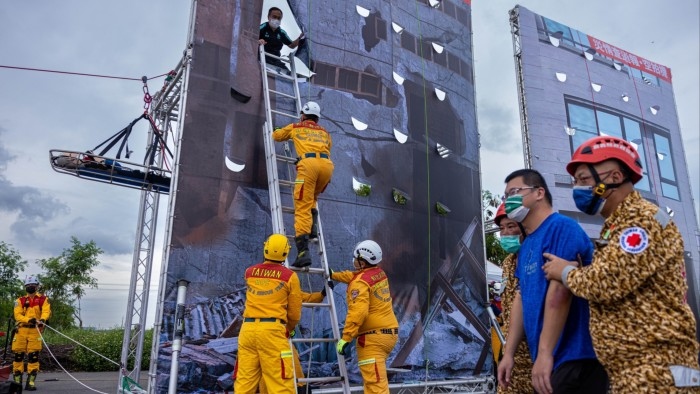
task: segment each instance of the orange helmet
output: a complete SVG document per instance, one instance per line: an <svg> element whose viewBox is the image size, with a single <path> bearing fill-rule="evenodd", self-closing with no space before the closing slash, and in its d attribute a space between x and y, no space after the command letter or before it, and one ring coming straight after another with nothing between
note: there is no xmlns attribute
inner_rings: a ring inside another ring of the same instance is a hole
<svg viewBox="0 0 700 394"><path fill-rule="evenodd" d="M620 138L608 136L599 136L590 139L582 143L574 153L571 160L566 167L567 172L573 177L576 170L580 164L595 164L612 159L616 159L623 163L629 170L632 183L637 183L643 176L642 163L639 155L635 148L628 142Z"/></svg>
<svg viewBox="0 0 700 394"><path fill-rule="evenodd" d="M498 207L496 215L494 218L494 223L498 226L500 226L500 223L503 218L507 217L506 211L505 208L505 203L503 203Z"/></svg>

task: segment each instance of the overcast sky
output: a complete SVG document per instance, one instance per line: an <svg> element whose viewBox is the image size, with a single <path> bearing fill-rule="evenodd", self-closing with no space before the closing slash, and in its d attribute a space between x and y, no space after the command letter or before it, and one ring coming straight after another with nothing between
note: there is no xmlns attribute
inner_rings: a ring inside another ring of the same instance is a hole
<svg viewBox="0 0 700 394"><path fill-rule="evenodd" d="M73 234L85 243L93 239L105 252L95 275L99 281L99 290L90 292L82 304L85 325L111 327L124 322L140 195L138 191L83 180L54 172L48 163L48 149L88 150L118 131L143 112L142 82L84 77L0 68L0 240L11 244L28 261L59 255ZM0 1L0 66L15 66L137 78L164 74L177 64L185 48L191 2L183 0L131 0L109 1L45 0L23 1ZM566 2L551 0L523 0L520 4L538 13L652 61L670 67L696 207L700 192L700 79L700 12L697 0L679 0L663 3L641 0L597 0ZM499 0L472 0L478 121L481 136L482 188L501 193L505 175L523 165L514 68L508 12L516 3ZM143 122L136 127L129 142L141 159L148 129ZM155 301L162 241L158 241L151 300ZM158 240L162 240L167 203L165 196L161 201ZM148 82L151 93L163 85L163 77ZM374 0L357 0L360 5L371 6ZM152 320L154 305L148 310Z"/></svg>

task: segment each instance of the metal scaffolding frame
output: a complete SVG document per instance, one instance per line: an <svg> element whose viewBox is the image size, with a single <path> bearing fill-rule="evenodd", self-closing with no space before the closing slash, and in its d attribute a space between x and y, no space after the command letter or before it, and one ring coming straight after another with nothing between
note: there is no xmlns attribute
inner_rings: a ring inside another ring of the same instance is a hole
<svg viewBox="0 0 700 394"><path fill-rule="evenodd" d="M139 381L143 351L153 258L154 238L156 233L159 202L159 193L150 187L142 191L137 226L130 285L120 362L120 377L118 382L117 393L124 392L122 381L126 376L135 382ZM149 131L149 141L151 141L155 132L159 131L166 142L169 136L178 141L180 118L179 120L183 87L183 75L189 63L190 54L187 50L175 70L175 75L154 95L149 114L154 121L157 131L151 127ZM162 168L164 164L163 150L157 150L155 161L157 167ZM176 166L177 156L171 165ZM173 123L179 126L173 129Z"/></svg>
<svg viewBox="0 0 700 394"><path fill-rule="evenodd" d="M494 376L478 377L466 379L453 379L438 381L426 381L398 383L390 384L389 387L392 394L426 394L449 393L493 393L497 390ZM342 388L318 388L313 391L314 393L325 394L343 393ZM354 386L350 388L350 392L363 392L363 386Z"/></svg>
<svg viewBox="0 0 700 394"><path fill-rule="evenodd" d="M517 7L509 10L509 17L513 42L514 58L518 96L520 118L522 134L525 168L532 169L532 159L529 130L527 108L524 86L522 60L522 53L520 32L519 19L519 11Z"/></svg>

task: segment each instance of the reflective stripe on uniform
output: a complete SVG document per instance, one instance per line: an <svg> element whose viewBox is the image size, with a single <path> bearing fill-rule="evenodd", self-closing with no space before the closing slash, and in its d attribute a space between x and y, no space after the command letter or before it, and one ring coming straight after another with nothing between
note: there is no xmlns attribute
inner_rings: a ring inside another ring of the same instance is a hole
<svg viewBox="0 0 700 394"><path fill-rule="evenodd" d="M368 364L372 364L376 362L376 360L375 358L371 358L369 359L363 360L359 360L358 362L358 366L366 365Z"/></svg>

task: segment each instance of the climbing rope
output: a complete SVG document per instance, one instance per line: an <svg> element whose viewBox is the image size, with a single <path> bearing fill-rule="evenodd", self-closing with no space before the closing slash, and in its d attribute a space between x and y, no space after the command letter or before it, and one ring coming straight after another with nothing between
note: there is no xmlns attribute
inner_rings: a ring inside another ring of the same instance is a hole
<svg viewBox="0 0 700 394"><path fill-rule="evenodd" d="M428 112L427 93L425 71L426 63L423 51L424 46L423 41L421 18L416 18L418 25L418 34L421 62L421 74L423 82L424 110L425 144L426 180L427 186L426 190L427 204L427 238L428 243L427 252L427 294L426 305L430 305L431 299L431 280L430 276L431 268L431 254L432 250L431 235L431 213L430 176L430 142L428 124ZM429 381L429 373L430 361L426 356L425 363L425 381ZM416 11L414 15L420 15L419 10L419 1L414 1ZM431 321L427 321L423 331L423 336L425 336ZM424 358L427 353L425 351L429 342L424 339Z"/></svg>
<svg viewBox="0 0 700 394"><path fill-rule="evenodd" d="M135 78L115 76L96 74L83 73L64 71L44 69L24 67L12 66L4 65L0 65L0 68L13 69L17 70L30 71L65 74L69 75L84 76L93 77L115 79L126 80L130 80L137 81L142 79L140 78ZM168 73L158 75L149 79L159 78L168 75Z"/></svg>
<svg viewBox="0 0 700 394"><path fill-rule="evenodd" d="M40 337L42 342L46 349L49 353L51 357L61 369L64 372L72 379L82 386L89 390L97 393L108 394L92 388L86 385L79 380L66 370L61 364L53 353L43 337L41 330L37 327L36 329ZM54 332L73 342L78 345L102 358L115 365L120 366L120 364L93 350L85 346L60 332L56 330L48 325L43 326L50 329Z"/></svg>

